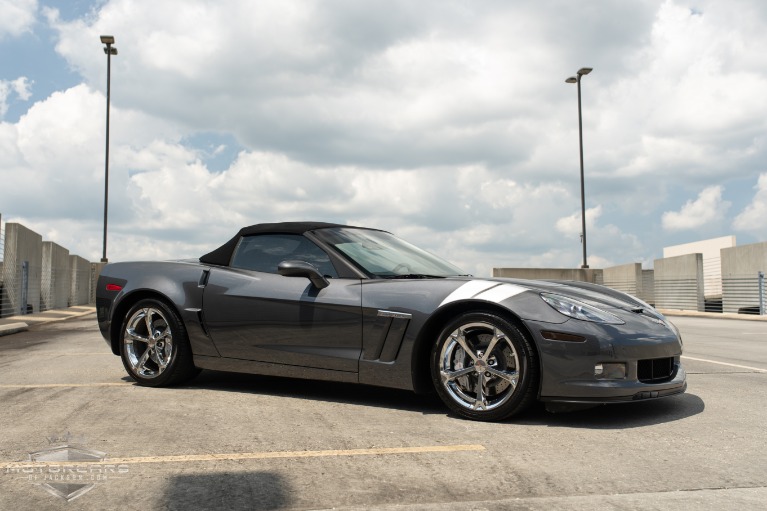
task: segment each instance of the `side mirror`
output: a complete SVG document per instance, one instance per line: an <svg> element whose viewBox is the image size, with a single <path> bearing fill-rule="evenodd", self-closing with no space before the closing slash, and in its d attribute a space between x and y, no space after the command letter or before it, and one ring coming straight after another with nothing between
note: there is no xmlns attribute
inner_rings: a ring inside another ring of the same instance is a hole
<svg viewBox="0 0 767 511"><path fill-rule="evenodd" d="M328 280L321 274L317 267L308 262L295 260L286 260L278 264L278 273L283 276L288 277L304 277L309 279L316 288L322 289L328 286L329 284Z"/></svg>

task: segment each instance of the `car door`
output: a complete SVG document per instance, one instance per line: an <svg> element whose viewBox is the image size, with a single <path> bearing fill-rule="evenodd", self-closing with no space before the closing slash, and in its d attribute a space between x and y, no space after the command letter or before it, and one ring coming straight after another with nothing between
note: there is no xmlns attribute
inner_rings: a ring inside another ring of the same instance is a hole
<svg viewBox="0 0 767 511"><path fill-rule="evenodd" d="M243 238L235 250L230 267L211 267L203 297L203 316L205 324L222 357L342 371L357 372L362 343L361 292L359 279L340 279L326 253L318 246L303 236L292 234L262 234ZM277 274L277 265L284 260L300 260L312 263L328 278L329 285L321 290L304 277L288 277Z"/></svg>

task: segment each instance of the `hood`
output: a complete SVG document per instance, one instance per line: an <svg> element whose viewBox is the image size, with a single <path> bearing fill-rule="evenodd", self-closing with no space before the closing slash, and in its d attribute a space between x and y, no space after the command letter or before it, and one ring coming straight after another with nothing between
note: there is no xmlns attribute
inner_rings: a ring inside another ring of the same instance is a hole
<svg viewBox="0 0 767 511"><path fill-rule="evenodd" d="M626 293L601 285L577 281L541 280L534 280L495 278L490 280L512 283L536 291L562 295L602 308L614 308L634 312L640 312L648 309L648 305L640 300Z"/></svg>

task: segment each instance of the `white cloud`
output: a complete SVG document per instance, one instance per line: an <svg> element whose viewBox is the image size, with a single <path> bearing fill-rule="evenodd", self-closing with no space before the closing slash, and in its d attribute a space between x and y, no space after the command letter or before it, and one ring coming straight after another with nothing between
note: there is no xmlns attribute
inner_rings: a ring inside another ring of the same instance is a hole
<svg viewBox="0 0 767 511"><path fill-rule="evenodd" d="M574 198L561 186L545 184L539 186L521 185L494 175L481 165L455 169L429 168L416 171L375 169L347 166L316 168L274 153L243 152L230 168L220 173L210 173L191 151L180 146L156 142L141 150L121 157L126 165L145 169L131 177L128 196L133 218L119 226L120 231L138 233L162 229L166 232L183 232L189 250L208 242L208 248L227 239L242 225L261 222L312 219L378 227L390 230L453 261L472 273L489 275L491 267L520 257L528 249L547 245L560 238L550 226ZM541 210L535 207L541 200L557 197L562 206ZM132 247L128 253L112 252L115 260L136 257L137 248ZM152 244L153 251L165 246L180 247L158 240ZM200 255L200 251L181 254L185 257Z"/></svg>
<svg viewBox="0 0 767 511"><path fill-rule="evenodd" d="M764 160L767 123L767 97L761 91L767 89L767 63L755 56L767 52L767 33L764 29L767 14L761 2L737 1L727 3L702 1L696 4L701 14L693 14L688 3L666 0L659 7L646 45L637 46L624 62L628 72L609 83L600 92L593 92L600 68L588 77L586 93L598 95L595 107L593 101L586 103L588 116L599 116L591 124L595 133L586 138L604 172L639 178L660 177L664 182L690 180L715 182Z"/></svg>
<svg viewBox="0 0 767 511"><path fill-rule="evenodd" d="M220 1L95 0L86 16L45 8L48 27L56 32L56 59L81 78L82 84L64 88L31 105L16 123L0 123L0 203L7 218L21 217L92 257L99 258L104 162L105 60L97 36L115 34L119 54L112 59L112 105L110 183L110 259L187 257L197 255L229 237L241 224L314 218L386 228L451 259L471 273L487 275L493 266L580 265L576 89L563 80L582 64L595 67L583 84L585 163L588 201L588 244L590 265L648 260L683 229L725 226L733 220L720 193L729 178L756 179L767 156L767 40L767 11L759 1L698 2L696 16L682 1L608 2L594 10L570 3L428 0L312 3L298 0ZM753 234L763 199L758 191L751 206L728 185L728 198L738 205L735 227ZM2 81L0 112L14 101L30 99L30 81ZM684 185L705 192L676 212L668 195ZM214 135L209 145L198 148L201 133ZM25 70L11 74L49 83ZM6 191L29 188L27 197ZM205 163L218 155L214 172Z"/></svg>
<svg viewBox="0 0 767 511"><path fill-rule="evenodd" d="M0 31L0 39L6 36L18 36L29 30L34 23L38 4L37 0L0 0Z"/></svg>
<svg viewBox="0 0 767 511"><path fill-rule="evenodd" d="M556 225L557 230L562 233L568 235L582 236L583 216L581 212L577 212L557 220ZM602 214L602 206L599 205L593 208L587 208L585 212L585 218L586 222L587 234L589 229L594 227L596 221Z"/></svg>
<svg viewBox="0 0 767 511"><path fill-rule="evenodd" d="M27 218L41 217L78 219L97 218L102 210L105 148L104 131L105 97L83 85L78 85L37 102L15 123L0 123L0 165L2 169L2 204L5 213ZM113 200L113 212L125 216L130 212L120 212L120 205L126 203L128 171L136 168L128 166L135 160L126 159L122 154L135 151L125 140L129 140L139 147L151 143L154 136L173 137L174 131L166 123L135 112L112 107L112 149L110 169L110 196ZM27 193L13 193L25 189Z"/></svg>
<svg viewBox="0 0 767 511"><path fill-rule="evenodd" d="M62 35L56 49L95 88L104 87L104 64L98 56L81 50L94 45L100 32L114 33L120 53L113 61L113 90L116 103L180 120L194 129L229 131L251 149L284 153L293 158L319 165L344 164L389 168L486 163L492 166L517 164L530 166L529 173L538 170L543 162L528 159L526 153L555 133L562 105L573 105L571 90L562 82L564 56L554 35L584 15L577 8L567 8L567 17L554 8L533 8L533 3L513 7L502 1L468 7L462 2L426 1L414 6L409 2L365 2L364 7L346 2L330 2L321 8L309 2L283 0L254 3L231 0L213 3L188 0L163 2L112 0L91 19L61 20L54 11L47 11L51 25ZM628 27L612 34L611 48L622 48L636 42L643 29ZM647 12L649 7L612 4L612 20ZM558 154L562 148L546 148L545 154Z"/></svg>
<svg viewBox="0 0 767 511"><path fill-rule="evenodd" d="M759 178L756 187L755 185L756 192L751 202L745 207L741 213L737 215L733 222L733 228L743 231L750 231L763 236L767 236L767 173L762 173Z"/></svg>
<svg viewBox="0 0 767 511"><path fill-rule="evenodd" d="M695 201L687 201L680 211L668 211L662 214L662 224L664 229L671 231L697 229L717 221L723 219L731 204L730 202L722 200L722 192L723 190L721 186L710 186L703 190Z"/></svg>
<svg viewBox="0 0 767 511"><path fill-rule="evenodd" d="M636 235L624 232L618 227L610 223L602 226L598 221L603 214L602 204L595 207L586 209L586 223L587 261L590 267L597 268L632 262L642 253L643 246ZM565 235L569 241L577 240L582 244L582 216L580 211L559 219L555 222L556 230ZM574 260L571 253L568 260ZM574 266L574 261L569 264Z"/></svg>
<svg viewBox="0 0 767 511"><path fill-rule="evenodd" d="M0 80L0 120L7 114L9 99L12 93L16 95L21 101L27 101L31 96L31 84L27 77L20 77L16 79L8 81L6 80Z"/></svg>

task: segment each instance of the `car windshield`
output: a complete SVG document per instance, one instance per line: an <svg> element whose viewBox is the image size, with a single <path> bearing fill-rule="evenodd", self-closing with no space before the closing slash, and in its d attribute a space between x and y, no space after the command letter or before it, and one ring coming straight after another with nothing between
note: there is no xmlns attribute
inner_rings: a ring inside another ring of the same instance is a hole
<svg viewBox="0 0 767 511"><path fill-rule="evenodd" d="M400 239L390 233L374 230L347 228L332 228L315 231L316 235L344 255L367 273L377 277L388 278L424 278L462 275L464 272L450 263Z"/></svg>

